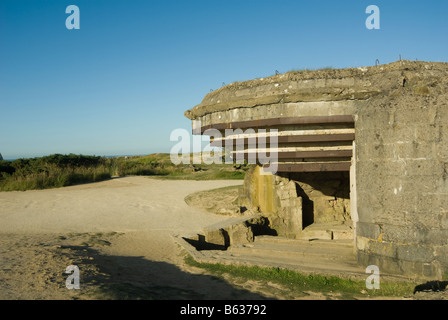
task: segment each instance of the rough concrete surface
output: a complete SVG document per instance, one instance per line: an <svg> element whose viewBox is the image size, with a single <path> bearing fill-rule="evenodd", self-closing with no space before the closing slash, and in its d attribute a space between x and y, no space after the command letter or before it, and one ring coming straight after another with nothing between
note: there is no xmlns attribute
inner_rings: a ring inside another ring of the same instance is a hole
<svg viewBox="0 0 448 320"><path fill-rule="evenodd" d="M351 182L356 188L349 192L356 197L351 205L344 196L332 199L314 199L321 213L332 211L317 202L329 203L341 213L337 219L346 218L349 211L354 225L357 256L359 264L374 264L388 272L440 280L448 276L448 101L448 63L412 61L399 61L390 64L371 67L343 69L327 69L312 71L295 71L275 76L230 84L207 95L201 103L185 113L188 118L200 122L201 126L235 122L289 117L347 115L353 115L355 135ZM288 182L278 183L278 179L253 176L248 177L243 192L248 200L264 212L277 214L277 229L292 236L298 232L290 225L297 222L298 215L291 208L299 209L299 205L289 205L299 194L286 198L284 189ZM301 195L302 216L305 212L307 195ZM316 212L316 218L326 220L329 216ZM299 132L304 128L281 128ZM302 183L291 176L285 176L292 181Z"/></svg>

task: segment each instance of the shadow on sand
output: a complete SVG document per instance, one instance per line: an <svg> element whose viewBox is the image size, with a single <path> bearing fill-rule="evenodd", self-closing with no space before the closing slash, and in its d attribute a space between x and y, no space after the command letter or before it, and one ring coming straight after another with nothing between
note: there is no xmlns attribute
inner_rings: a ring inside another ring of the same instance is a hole
<svg viewBox="0 0 448 320"><path fill-rule="evenodd" d="M142 257L113 256L103 255L93 248L88 248L86 253L91 259L84 259L80 267L80 284L85 288L89 288L89 298L99 300L262 300L271 299L262 295L240 288L233 286L222 279L214 276L185 272L175 265L164 262L150 261ZM95 266L95 268L87 267L88 263ZM86 265L85 272L83 272L82 264Z"/></svg>

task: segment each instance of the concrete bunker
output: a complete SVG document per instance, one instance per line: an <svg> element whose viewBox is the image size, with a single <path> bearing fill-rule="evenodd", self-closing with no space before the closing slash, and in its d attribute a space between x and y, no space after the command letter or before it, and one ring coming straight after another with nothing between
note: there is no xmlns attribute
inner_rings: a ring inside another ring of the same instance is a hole
<svg viewBox="0 0 448 320"><path fill-rule="evenodd" d="M240 198L240 204L249 209L250 213L259 212L270 221L271 226L279 236L298 239L353 239L353 226L350 207L350 169L352 165L353 146L355 137L353 115L332 115L329 109L335 105L322 103L320 111L330 115L291 116L278 119L270 118L259 120L236 121L228 124L217 124L196 128L195 133L207 134L211 129L220 130L219 134L211 135L212 145L220 147L225 146L233 158L258 163L247 174ZM232 115L237 118L244 109L232 109ZM268 158L272 161L266 164Z"/></svg>
<svg viewBox="0 0 448 320"><path fill-rule="evenodd" d="M440 279L447 275L448 267L448 63L400 61L374 67L291 72L254 80L233 83L208 94L199 105L185 112L185 116L193 121L193 134L208 134L208 129L218 130L223 137L210 136L212 145L221 146L226 142L246 139L242 148L232 150L233 155L249 159L257 155L258 164L247 173L240 197L243 205L268 219L270 228L283 237L299 239L303 238L352 239L359 266L376 265L384 272L434 279ZM269 174L271 167L262 161L264 156L272 153L277 154L275 170ZM246 130L253 129L249 136L241 137L234 129ZM255 142L263 140L268 144L260 149ZM226 129L232 129L233 133L226 135Z"/></svg>

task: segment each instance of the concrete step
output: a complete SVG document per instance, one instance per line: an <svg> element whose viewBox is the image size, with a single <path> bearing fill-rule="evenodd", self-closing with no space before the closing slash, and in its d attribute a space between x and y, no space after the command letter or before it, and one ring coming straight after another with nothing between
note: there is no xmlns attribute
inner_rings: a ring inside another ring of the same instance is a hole
<svg viewBox="0 0 448 320"><path fill-rule="evenodd" d="M330 274L342 276L365 276L365 272L357 264L356 257L353 248L353 241L344 239L340 240L316 240L290 239L273 236L256 236L254 243L231 246L227 251L222 253L220 259L230 262L233 261L255 265L262 266L286 268L308 273L317 273Z"/></svg>
<svg viewBox="0 0 448 320"><path fill-rule="evenodd" d="M214 255L212 260L217 262L244 265L250 265L262 267L266 267L283 268L291 270L295 270L300 273L332 275L348 278L357 277L361 279L365 279L365 271L356 262L355 256L351 254L340 256L338 258L319 255L314 255L304 254L306 255L293 254L285 252L279 255L279 252L267 251L243 250L235 250L231 249Z"/></svg>
<svg viewBox="0 0 448 320"><path fill-rule="evenodd" d="M252 255L268 257L295 259L318 259L324 261L355 261L355 257L352 246L347 245L347 243L338 244L325 242L311 241L297 241L286 243L272 242L274 243L255 241L254 243L231 246L228 250L230 254L247 256Z"/></svg>
<svg viewBox="0 0 448 320"><path fill-rule="evenodd" d="M347 278L355 280L366 280L365 266L357 265L355 255L351 254L341 255L339 259L326 259L326 257L321 255L316 255L278 254L274 251L259 252L246 250L251 248L240 246L240 249L234 250L233 246L226 250L206 250L198 251L186 241L184 237L178 236L174 236L175 241L185 248L189 254L193 256L196 261L207 263L221 263L223 264L253 266L293 270L303 274L317 274ZM274 243L286 243L305 242L285 238L261 236L263 237L256 237L256 242L269 242L270 239ZM327 249L331 251L331 246L337 245L332 241L321 240L321 245L328 245ZM340 245L347 248L348 244L347 241L342 241ZM383 274L383 278L391 276ZM316 241L309 242L316 244Z"/></svg>
<svg viewBox="0 0 448 320"><path fill-rule="evenodd" d="M240 244L231 246L226 250L206 250L198 251L186 241L184 237L179 236L174 239L182 246L198 261L208 263L218 263L236 265L246 265L294 270L304 274L319 274L361 280L366 280L365 266L360 266L357 263L352 240L315 240L311 241L300 239L291 239L274 236L256 236L253 243ZM396 278L395 276L389 275L383 273L382 278Z"/></svg>
<svg viewBox="0 0 448 320"><path fill-rule="evenodd" d="M351 225L340 223L316 223L307 227L303 230L299 236L299 239L309 239L334 240L349 239L353 239L353 230Z"/></svg>
<svg viewBox="0 0 448 320"><path fill-rule="evenodd" d="M295 245L299 246L301 245L324 246L329 248L335 246L339 247L344 246L352 248L354 243L352 239L338 239L334 240L322 239L295 239L287 238L279 236L273 236L263 235L261 236L256 236L253 242L260 243L273 243L289 245L293 246Z"/></svg>
<svg viewBox="0 0 448 320"><path fill-rule="evenodd" d="M268 257L261 255L246 255L242 256L236 255L223 257L219 260L225 263L225 261L234 263L255 265L261 267L271 267L284 268L301 272L306 273L333 274L332 275L344 276L342 277L357 275L365 278L365 271L357 265L355 261L339 261L323 260L315 258L313 259L303 259L291 257L290 258L284 257L280 258L275 256Z"/></svg>
<svg viewBox="0 0 448 320"><path fill-rule="evenodd" d="M262 223L264 218L260 214L255 214L250 216L237 217L233 217L212 225L207 226L203 230L203 241L208 244L221 246L223 247L227 247L232 244L252 242L254 235L251 226L252 223Z"/></svg>

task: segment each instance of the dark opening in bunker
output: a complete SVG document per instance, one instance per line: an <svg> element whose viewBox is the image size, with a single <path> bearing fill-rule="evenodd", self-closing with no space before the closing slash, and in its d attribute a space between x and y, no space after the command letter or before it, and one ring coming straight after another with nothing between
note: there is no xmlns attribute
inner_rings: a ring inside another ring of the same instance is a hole
<svg viewBox="0 0 448 320"><path fill-rule="evenodd" d="M302 228L301 237L306 238L315 236L330 239L342 238L349 239L353 236L353 224L350 211L350 173L347 171L340 172L300 172L281 173L281 176L286 177L295 183L297 195L302 199Z"/></svg>

